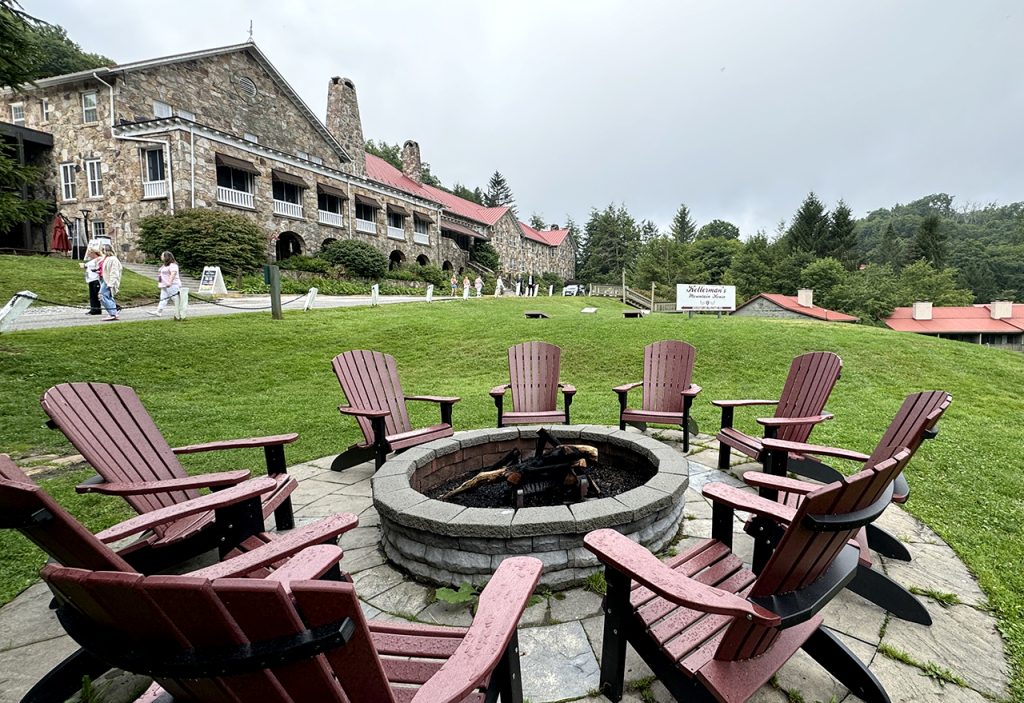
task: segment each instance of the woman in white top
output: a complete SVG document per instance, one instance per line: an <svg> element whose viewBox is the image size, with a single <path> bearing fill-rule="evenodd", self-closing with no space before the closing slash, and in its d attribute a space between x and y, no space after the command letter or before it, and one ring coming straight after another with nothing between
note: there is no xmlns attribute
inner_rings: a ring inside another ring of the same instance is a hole
<svg viewBox="0 0 1024 703"><path fill-rule="evenodd" d="M160 299L156 311L150 311L150 314L157 316L161 315L169 300L176 296L180 291L180 281L179 268L174 256L171 251L164 251L161 255L161 265L158 275L158 285L160 292Z"/></svg>
<svg viewBox="0 0 1024 703"><path fill-rule="evenodd" d="M85 259L80 265L84 270L85 276L85 280L88 286L89 296L89 310L87 314L92 315L101 315L100 296L99 298L100 284L98 266L99 259L101 255L100 249L98 244L89 244L85 253Z"/></svg>
<svg viewBox="0 0 1024 703"><path fill-rule="evenodd" d="M100 301L108 316L103 321L114 321L119 320L118 308L114 299L119 289L122 275L122 265L114 253L113 247L109 244L104 244L102 249L103 257L99 259L98 268L100 279Z"/></svg>

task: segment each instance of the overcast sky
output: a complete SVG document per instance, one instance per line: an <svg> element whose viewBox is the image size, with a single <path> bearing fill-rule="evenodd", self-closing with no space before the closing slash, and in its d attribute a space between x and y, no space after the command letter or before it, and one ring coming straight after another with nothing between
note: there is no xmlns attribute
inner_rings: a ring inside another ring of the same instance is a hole
<svg viewBox="0 0 1024 703"><path fill-rule="evenodd" d="M507 177L524 220L532 211L561 224L568 213L583 225L592 207L623 203L636 218L650 218L666 229L680 203L687 203L699 225L717 217L735 222L746 236L790 217L811 189L830 207L842 197L858 215L938 191L956 195L956 204L1024 201L1024 4L1019 0L844 0L670 1L536 0L414 2L347 0L337 2L186 0L164 3L112 0L21 0L27 12L65 27L82 48L126 62L246 41L251 19L256 43L320 118L324 118L328 78L340 74L356 82L365 137L391 142L418 141L424 158L447 187L456 181L481 188L496 168Z"/></svg>

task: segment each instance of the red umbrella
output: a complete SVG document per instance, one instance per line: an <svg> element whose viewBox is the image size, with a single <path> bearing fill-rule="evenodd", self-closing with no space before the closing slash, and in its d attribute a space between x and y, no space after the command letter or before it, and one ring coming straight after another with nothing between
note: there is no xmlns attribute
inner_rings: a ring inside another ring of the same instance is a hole
<svg viewBox="0 0 1024 703"><path fill-rule="evenodd" d="M71 250L71 246L69 240L67 230L63 219L60 215L56 215L54 220L51 244L51 249L60 252L67 252Z"/></svg>

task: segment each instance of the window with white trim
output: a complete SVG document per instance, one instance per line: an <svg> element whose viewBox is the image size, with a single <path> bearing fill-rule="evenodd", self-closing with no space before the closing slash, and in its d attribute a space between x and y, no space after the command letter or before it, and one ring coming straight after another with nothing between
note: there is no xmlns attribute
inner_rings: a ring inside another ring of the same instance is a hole
<svg viewBox="0 0 1024 703"><path fill-rule="evenodd" d="M65 163L60 165L61 174L62 190L63 200L67 201L76 199L76 177L75 164L69 163Z"/></svg>
<svg viewBox="0 0 1024 703"><path fill-rule="evenodd" d="M321 157L315 155L311 155L310 160L315 164L319 165L323 165L323 161Z"/></svg>
<svg viewBox="0 0 1024 703"><path fill-rule="evenodd" d="M259 139L257 135L250 133L245 132L242 138L253 143L259 143Z"/></svg>
<svg viewBox="0 0 1024 703"><path fill-rule="evenodd" d="M41 119L43 123L49 122L51 110L49 99L44 98L40 100Z"/></svg>
<svg viewBox="0 0 1024 703"><path fill-rule="evenodd" d="M102 178L101 163L99 159L90 159L85 161L88 184L88 192L90 198L103 197L103 183Z"/></svg>
<svg viewBox="0 0 1024 703"><path fill-rule="evenodd" d="M195 121L195 114L188 110L179 109L177 112L177 115L182 118L191 121Z"/></svg>
<svg viewBox="0 0 1024 703"><path fill-rule="evenodd" d="M153 100L153 113L156 118L167 118L172 116L173 114L172 106L164 102Z"/></svg>
<svg viewBox="0 0 1024 703"><path fill-rule="evenodd" d="M414 231L419 234L429 234L429 222L418 217L414 217Z"/></svg>
<svg viewBox="0 0 1024 703"><path fill-rule="evenodd" d="M93 123L98 122L98 95L96 91L90 91L82 93L83 123Z"/></svg>
<svg viewBox="0 0 1024 703"><path fill-rule="evenodd" d="M144 167L144 182L159 182L165 180L165 170L163 148L143 149Z"/></svg>
<svg viewBox="0 0 1024 703"><path fill-rule="evenodd" d="M404 216L398 213L388 211L388 226L396 228L404 229Z"/></svg>
<svg viewBox="0 0 1024 703"><path fill-rule="evenodd" d="M11 122L16 125L24 126L25 120L24 103L11 103Z"/></svg>
<svg viewBox="0 0 1024 703"><path fill-rule="evenodd" d="M92 237L94 239L107 236L106 232L105 221L93 221L92 226Z"/></svg>

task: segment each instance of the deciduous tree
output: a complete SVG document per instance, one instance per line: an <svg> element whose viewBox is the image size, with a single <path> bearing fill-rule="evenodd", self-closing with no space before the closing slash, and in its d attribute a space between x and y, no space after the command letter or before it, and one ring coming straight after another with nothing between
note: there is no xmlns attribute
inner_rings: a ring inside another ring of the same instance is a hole
<svg viewBox="0 0 1024 703"><path fill-rule="evenodd" d="M696 240L713 238L738 240L740 237L740 230L733 223L719 219L715 219L701 227L695 235Z"/></svg>

